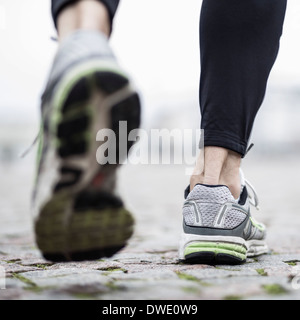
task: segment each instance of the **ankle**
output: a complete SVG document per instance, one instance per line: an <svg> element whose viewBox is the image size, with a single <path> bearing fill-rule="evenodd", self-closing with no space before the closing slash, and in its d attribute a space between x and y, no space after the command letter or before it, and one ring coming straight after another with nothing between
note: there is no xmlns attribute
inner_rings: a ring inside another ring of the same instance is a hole
<svg viewBox="0 0 300 320"><path fill-rule="evenodd" d="M193 174L190 181L190 185L191 191L197 183L212 185L226 185L230 190L235 199L239 198L241 190L240 177L240 172L241 156L234 152L223 148L215 147L204 147L204 155L202 151L199 157Z"/></svg>
<svg viewBox="0 0 300 320"><path fill-rule="evenodd" d="M57 21L59 40L61 41L76 30L91 30L100 31L109 37L111 31L111 27L109 15L108 11L104 5L100 2L95 0L84 0L68 6L60 13Z"/></svg>
<svg viewBox="0 0 300 320"><path fill-rule="evenodd" d="M241 156L235 152L229 151L228 156L225 162L224 163L220 176L219 183L228 186L235 199L238 199L240 195L241 191L241 183L240 172L241 160Z"/></svg>
<svg viewBox="0 0 300 320"><path fill-rule="evenodd" d="M241 191L241 184L240 179L239 168L236 173L233 173L229 175L223 175L220 177L219 184L222 185L226 185L230 190L234 198L237 199L240 197Z"/></svg>

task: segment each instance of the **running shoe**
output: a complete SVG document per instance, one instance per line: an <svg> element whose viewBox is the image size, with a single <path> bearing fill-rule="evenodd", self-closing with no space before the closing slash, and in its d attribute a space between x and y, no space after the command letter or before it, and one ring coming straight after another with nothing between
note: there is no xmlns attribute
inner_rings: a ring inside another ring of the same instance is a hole
<svg viewBox="0 0 300 320"><path fill-rule="evenodd" d="M127 140L127 132L138 128L140 123L140 102L137 92L131 85L128 77L119 66L108 44L108 39L101 33L90 31L77 31L67 38L59 47L42 100L41 110L42 116L37 162L37 170L33 198L34 227L37 245L46 259L53 261L69 261L92 260L111 256L124 247L133 233L134 219L116 192L116 170L125 159L133 143L127 143L125 152L119 145L120 138ZM111 133L115 139L108 139L107 133ZM114 154L110 161L106 161L108 155ZM106 152L99 152L101 145ZM119 126L120 121L127 125Z"/></svg>
<svg viewBox="0 0 300 320"><path fill-rule="evenodd" d="M186 200L183 206L183 228L184 232L180 242L179 256L180 260L188 263L211 264L240 264L245 262L247 258L261 255L268 252L268 248L265 242L266 234L266 229L264 225L255 221L250 212L250 205L258 206L258 200L255 190L249 182L245 181L239 200L235 200L228 187L223 185L213 186L200 184L196 185L192 191L186 190Z"/></svg>

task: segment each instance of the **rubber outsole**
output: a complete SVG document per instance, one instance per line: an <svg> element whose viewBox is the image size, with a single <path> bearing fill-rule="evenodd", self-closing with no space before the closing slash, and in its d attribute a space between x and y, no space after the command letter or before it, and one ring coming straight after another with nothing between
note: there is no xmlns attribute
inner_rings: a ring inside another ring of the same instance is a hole
<svg viewBox="0 0 300 320"><path fill-rule="evenodd" d="M128 239L132 236L133 232L134 220L132 216L123 206L116 207L106 205L106 208L100 208L95 205L93 209L89 202L85 202L85 207L83 207L83 202L81 198L81 206L74 207L74 202L69 194L56 193L53 197L42 209L40 215L35 224L36 240L43 255L46 259L56 262L87 260L93 260L105 257L110 257L125 246ZM98 194L100 200L102 195ZM84 199L88 199L87 194ZM73 213L68 216L68 212Z"/></svg>
<svg viewBox="0 0 300 320"><path fill-rule="evenodd" d="M105 257L110 257L123 248L133 233L134 220L130 212L125 209L121 200L113 195L101 190L101 183L96 191L91 186L92 180L80 190L76 189L84 173L82 168L71 165L69 161L72 157L83 158L88 157L91 147L95 140L90 134L95 115L95 106L91 104L91 97L98 91L105 95L112 95L127 86L129 82L126 76L117 72L98 69L84 71L78 78L66 84L63 91L63 96L54 107L55 114L50 124L46 122L44 126L54 138L57 156L61 159L60 178L54 187L52 196L41 208L35 223L36 242L44 257L48 260L56 262L69 261L95 260ZM140 101L137 93L133 92L122 100L114 104L109 110L110 128L116 133L117 141L116 146L119 146L118 140L123 133L119 131L119 121L126 121L129 131L138 128L140 123ZM99 172L95 172L95 176L104 170L107 175L115 171L119 164L115 165L106 164L102 166L98 165ZM133 143L128 143L128 153ZM117 160L120 151L117 149ZM48 146L44 146L45 153ZM96 161L96 154L93 159Z"/></svg>
<svg viewBox="0 0 300 320"><path fill-rule="evenodd" d="M65 262L74 261L78 262L83 261L91 261L99 259L99 257L105 257L109 258L124 248L124 246L115 247L110 247L103 249L92 250L81 252L76 252L70 253L67 257L64 255L60 253L55 254L43 254L44 258L47 260L55 262Z"/></svg>
<svg viewBox="0 0 300 320"><path fill-rule="evenodd" d="M220 253L216 254L215 252L211 252L207 251L209 252L200 252L192 253L186 256L184 260L180 261L187 264L197 264L216 265L239 265L244 263L247 261L234 256L233 256L229 254Z"/></svg>

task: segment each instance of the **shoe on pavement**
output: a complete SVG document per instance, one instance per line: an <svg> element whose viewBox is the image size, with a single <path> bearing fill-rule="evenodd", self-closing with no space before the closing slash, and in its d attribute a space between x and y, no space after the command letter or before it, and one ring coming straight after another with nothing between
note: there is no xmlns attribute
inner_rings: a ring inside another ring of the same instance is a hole
<svg viewBox="0 0 300 320"><path fill-rule="evenodd" d="M268 248L265 242L266 234L266 230L264 225L255 221L250 212L250 203L258 207L257 197L255 191L249 182L246 181L242 187L241 195L238 201L234 199L228 187L223 185L213 186L199 184L190 192L186 189L186 200L183 206L183 228L184 232L180 241L179 256L180 260L187 263L212 264L240 264L245 262L248 257L252 257L264 254L268 252Z"/></svg>
<svg viewBox="0 0 300 320"><path fill-rule="evenodd" d="M116 171L122 161L101 164L105 153L101 156L96 152L104 142L96 139L98 131L105 128L116 135L115 144L107 146L115 149L115 159L125 158L132 144L128 143L125 154L119 148L119 138L128 133L120 131L119 121L126 121L128 131L138 128L140 123L140 100L128 77L120 68L108 44L108 40L102 33L91 31L77 31L68 37L59 47L42 100L41 112L42 116L37 162L37 170L33 196L33 204L34 226L37 246L48 261L69 261L92 260L111 256L124 247L133 232L134 220L130 212L126 210L122 201L116 194Z"/></svg>

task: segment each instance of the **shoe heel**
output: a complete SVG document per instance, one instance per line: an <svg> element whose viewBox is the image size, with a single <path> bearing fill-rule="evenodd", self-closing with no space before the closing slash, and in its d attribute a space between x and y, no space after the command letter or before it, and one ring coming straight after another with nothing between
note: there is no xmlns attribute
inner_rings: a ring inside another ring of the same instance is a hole
<svg viewBox="0 0 300 320"><path fill-rule="evenodd" d="M180 245L180 260L187 263L212 264L240 264L245 262L247 257L247 251L248 249L244 239L237 237L215 236L200 236L189 234L183 234Z"/></svg>

